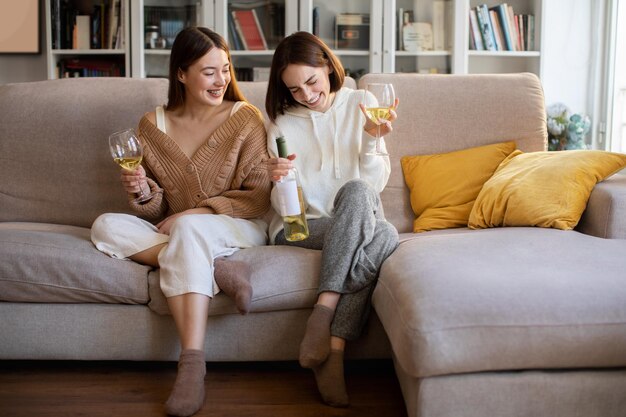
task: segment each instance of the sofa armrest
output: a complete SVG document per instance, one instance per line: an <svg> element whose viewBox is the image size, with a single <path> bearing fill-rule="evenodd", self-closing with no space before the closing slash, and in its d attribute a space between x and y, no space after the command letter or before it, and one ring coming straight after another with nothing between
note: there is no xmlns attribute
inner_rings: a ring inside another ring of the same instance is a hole
<svg viewBox="0 0 626 417"><path fill-rule="evenodd" d="M626 239L626 176L620 173L596 185L590 196L587 206L576 229L581 232L590 235L603 238L618 239Z"/></svg>

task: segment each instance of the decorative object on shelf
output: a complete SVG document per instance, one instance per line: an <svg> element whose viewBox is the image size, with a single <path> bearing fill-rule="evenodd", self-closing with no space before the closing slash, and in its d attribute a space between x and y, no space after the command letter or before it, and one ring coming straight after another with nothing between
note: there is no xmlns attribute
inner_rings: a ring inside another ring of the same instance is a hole
<svg viewBox="0 0 626 417"><path fill-rule="evenodd" d="M156 41L159 37L159 27L156 25L149 25L145 27L145 48L148 49L154 49L156 46Z"/></svg>
<svg viewBox="0 0 626 417"><path fill-rule="evenodd" d="M370 25L370 18L369 14L359 13L339 13L335 19L335 49L343 49L366 50L369 48Z"/></svg>
<svg viewBox="0 0 626 417"><path fill-rule="evenodd" d="M591 121L588 115L576 113L573 115L567 106L561 103L550 104L547 109L548 150L553 151L583 149L589 149L585 140L590 130Z"/></svg>
<svg viewBox="0 0 626 417"><path fill-rule="evenodd" d="M434 49L433 40L433 34L432 25L427 22L412 22L404 25L403 30L403 45L405 51L430 51Z"/></svg>

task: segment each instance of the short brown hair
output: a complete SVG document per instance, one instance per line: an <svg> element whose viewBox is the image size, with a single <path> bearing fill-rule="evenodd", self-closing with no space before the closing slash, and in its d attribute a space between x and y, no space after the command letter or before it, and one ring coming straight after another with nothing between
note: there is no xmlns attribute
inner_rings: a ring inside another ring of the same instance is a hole
<svg viewBox="0 0 626 417"><path fill-rule="evenodd" d="M224 95L224 99L232 101L246 101L237 84L235 73L229 49L227 44L223 37L208 28L195 26L185 28L177 34L171 50L169 70L169 86L167 110L173 110L181 106L186 101L184 84L178 80L178 70L185 71L199 59L205 55L208 51L215 47L219 48L225 51L227 55L229 63L231 80Z"/></svg>
<svg viewBox="0 0 626 417"><path fill-rule="evenodd" d="M330 87L330 92L336 92L342 87L345 77L345 71L340 61L323 41L313 34L306 32L297 32L281 40L274 53L271 66L265 105L267 113L271 121L274 121L279 114L284 114L284 110L297 103L288 88L282 80L282 74L289 64L296 64L317 67L328 66L331 71L329 75Z"/></svg>

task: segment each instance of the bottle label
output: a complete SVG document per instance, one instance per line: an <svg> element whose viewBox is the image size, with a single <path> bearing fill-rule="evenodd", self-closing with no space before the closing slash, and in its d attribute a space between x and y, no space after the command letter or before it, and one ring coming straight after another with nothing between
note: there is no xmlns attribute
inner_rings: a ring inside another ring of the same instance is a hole
<svg viewBox="0 0 626 417"><path fill-rule="evenodd" d="M280 215L284 217L287 216L299 215L301 212L298 195L297 184L295 180L284 180L276 183L280 208Z"/></svg>

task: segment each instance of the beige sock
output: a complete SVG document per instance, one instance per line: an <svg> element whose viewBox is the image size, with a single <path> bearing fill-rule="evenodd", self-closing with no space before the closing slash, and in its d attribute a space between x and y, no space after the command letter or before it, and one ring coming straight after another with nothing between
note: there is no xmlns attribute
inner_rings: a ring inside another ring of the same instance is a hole
<svg viewBox="0 0 626 417"><path fill-rule="evenodd" d="M349 401L345 385L344 371L343 366L343 359L344 353L340 350L331 350L327 360L319 366L313 368L314 373L318 389L324 402L329 405L335 407L345 407L349 405Z"/></svg>
<svg viewBox="0 0 626 417"><path fill-rule="evenodd" d="M312 368L321 364L327 359L330 349L330 328L334 315L334 310L320 304L316 304L311 315L308 319L304 336L300 346L299 361L301 366L305 368Z"/></svg>
<svg viewBox="0 0 626 417"><path fill-rule="evenodd" d="M217 284L223 292L233 300L240 314L244 315L249 313L253 291L249 281L251 273L249 265L246 262L234 260L228 260L223 257L214 259L214 277Z"/></svg>
<svg viewBox="0 0 626 417"><path fill-rule="evenodd" d="M175 383L169 398L166 403L166 411L168 415L177 416L191 416L203 407L205 393L204 378L206 373L205 352L200 350L186 349L181 352L178 364L178 371Z"/></svg>

